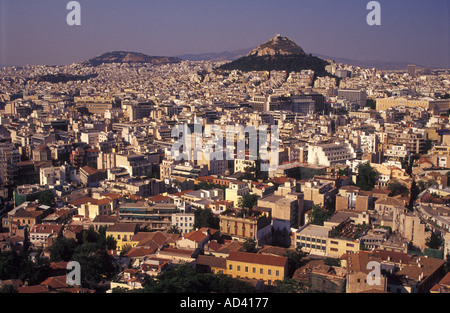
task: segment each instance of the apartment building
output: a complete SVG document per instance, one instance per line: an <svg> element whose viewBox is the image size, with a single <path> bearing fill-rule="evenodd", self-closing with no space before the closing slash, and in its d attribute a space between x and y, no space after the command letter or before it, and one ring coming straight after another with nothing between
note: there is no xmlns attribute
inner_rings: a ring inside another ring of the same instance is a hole
<svg viewBox="0 0 450 313"><path fill-rule="evenodd" d="M116 249L118 253L124 249L126 245L132 246L132 240L133 236L137 233L137 224L133 223L118 223L108 226L106 232L106 236L112 236L116 241L117 245Z"/></svg>
<svg viewBox="0 0 450 313"><path fill-rule="evenodd" d="M288 274L288 261L287 257L284 257L272 255L267 255L243 252L231 252L226 261L226 274L234 278L243 278L264 281L265 284L271 286L278 280L283 280Z"/></svg>
<svg viewBox="0 0 450 313"><path fill-rule="evenodd" d="M250 190L247 183L238 181L234 182L230 182L228 186L225 190L225 200L233 202L236 207L240 197L249 193L250 193Z"/></svg>
<svg viewBox="0 0 450 313"><path fill-rule="evenodd" d="M293 243L296 248L300 248L303 251L312 255L326 256L327 250L328 235L331 228L323 226L311 224L307 224L299 229L293 233L294 238Z"/></svg>
<svg viewBox="0 0 450 313"><path fill-rule="evenodd" d="M351 144L344 142L338 142L331 143L311 144L308 148L308 164L318 165L323 166L330 166L336 164L343 164L356 158L356 153Z"/></svg>
<svg viewBox="0 0 450 313"><path fill-rule="evenodd" d="M247 215L236 211L231 210L223 212L219 216L220 222L219 222L221 234L230 235L234 240L243 241L249 238L254 239L260 246L271 243L272 236L272 232L270 215L260 213L255 211Z"/></svg>
<svg viewBox="0 0 450 313"><path fill-rule="evenodd" d="M176 227L179 231L181 235L187 234L188 233L193 230L194 225L195 221L195 217L194 213L174 213L176 214L172 214L172 226Z"/></svg>

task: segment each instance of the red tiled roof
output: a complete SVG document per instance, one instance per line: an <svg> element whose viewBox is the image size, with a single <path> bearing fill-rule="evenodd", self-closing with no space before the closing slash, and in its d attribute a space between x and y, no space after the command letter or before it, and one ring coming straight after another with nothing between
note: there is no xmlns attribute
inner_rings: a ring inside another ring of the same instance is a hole
<svg viewBox="0 0 450 313"><path fill-rule="evenodd" d="M32 286L26 286L20 287L17 289L18 293L48 293L49 291L50 290L46 287L41 285L36 285Z"/></svg>
<svg viewBox="0 0 450 313"><path fill-rule="evenodd" d="M260 264L268 265L273 266L284 267L287 262L287 257L278 256L270 255L264 255L252 253L244 252L230 252L230 254L227 259L227 260L247 263Z"/></svg>
<svg viewBox="0 0 450 313"><path fill-rule="evenodd" d="M166 200L170 199L170 197L160 194L158 195L156 195L150 198L150 201L155 202L163 201Z"/></svg>

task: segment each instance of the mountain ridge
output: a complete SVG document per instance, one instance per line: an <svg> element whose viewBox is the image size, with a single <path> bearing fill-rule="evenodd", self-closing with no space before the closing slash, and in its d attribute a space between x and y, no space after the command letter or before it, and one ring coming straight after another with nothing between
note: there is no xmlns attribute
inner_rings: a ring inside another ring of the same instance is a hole
<svg viewBox="0 0 450 313"><path fill-rule="evenodd" d="M181 59L176 57L160 56L152 56L145 54L137 52L123 51L111 51L96 56L81 63L84 65L88 65L96 67L102 64L109 63L148 63L156 65L166 64L173 63L178 63L182 61Z"/></svg>

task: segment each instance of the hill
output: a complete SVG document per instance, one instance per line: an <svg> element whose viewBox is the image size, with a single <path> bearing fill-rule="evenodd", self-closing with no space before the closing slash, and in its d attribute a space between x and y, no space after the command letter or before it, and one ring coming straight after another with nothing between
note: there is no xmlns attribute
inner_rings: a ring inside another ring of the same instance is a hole
<svg viewBox="0 0 450 313"><path fill-rule="evenodd" d="M313 70L317 76L324 76L328 75L325 68L329 63L322 59L305 53L304 50L288 38L277 35L275 37L253 49L245 56L230 62L222 65L217 69L226 70L257 71L268 71L277 70L275 71L299 72L303 70Z"/></svg>
<svg viewBox="0 0 450 313"><path fill-rule="evenodd" d="M141 53L121 51L114 51L112 52L108 52L95 57L83 62L82 64L88 66L98 66L102 64L109 63L147 63L151 64L158 65L173 63L178 63L182 61L182 60L176 57L156 56L151 56Z"/></svg>

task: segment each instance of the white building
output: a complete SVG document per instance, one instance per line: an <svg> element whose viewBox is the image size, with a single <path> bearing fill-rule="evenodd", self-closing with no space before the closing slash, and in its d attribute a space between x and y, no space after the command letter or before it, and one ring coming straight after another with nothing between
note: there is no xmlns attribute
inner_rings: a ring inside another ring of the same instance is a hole
<svg viewBox="0 0 450 313"><path fill-rule="evenodd" d="M311 164L323 166L329 166L340 163L345 164L349 160L356 159L356 153L351 144L344 142L339 142L337 141L333 143L319 144L313 144L309 145L308 150L308 163Z"/></svg>
<svg viewBox="0 0 450 313"><path fill-rule="evenodd" d="M195 216L194 213L175 213L177 214L172 214L172 226L174 226L178 228L180 232L181 235L184 235L188 233L193 230L195 220Z"/></svg>
<svg viewBox="0 0 450 313"><path fill-rule="evenodd" d="M325 256L326 254L327 248L328 234L331 228L329 227L322 226L310 224L307 224L294 233L294 240L295 246L302 249L302 251L306 252L310 254L315 255Z"/></svg>
<svg viewBox="0 0 450 313"><path fill-rule="evenodd" d="M391 147L387 149L384 155L386 156L384 157L395 159L403 159L410 156L410 152L406 146L407 145L392 145Z"/></svg>
<svg viewBox="0 0 450 313"><path fill-rule="evenodd" d="M66 180L66 170L64 166L60 166L62 167L51 167L41 168L40 171L40 185L58 185L63 184Z"/></svg>

